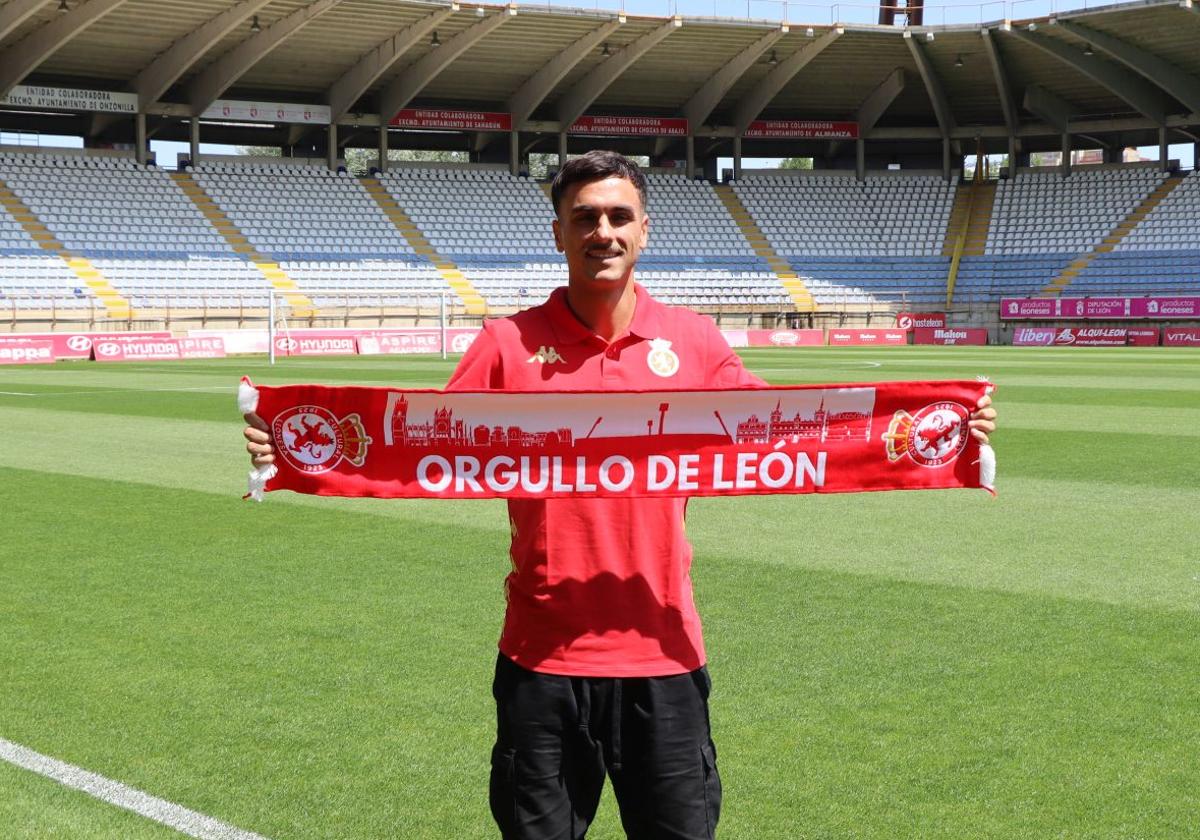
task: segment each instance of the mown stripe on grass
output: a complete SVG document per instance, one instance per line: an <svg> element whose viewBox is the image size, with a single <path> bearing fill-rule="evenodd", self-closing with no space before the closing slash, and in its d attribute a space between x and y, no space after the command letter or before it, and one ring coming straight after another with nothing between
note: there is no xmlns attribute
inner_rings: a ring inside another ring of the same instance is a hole
<svg viewBox="0 0 1200 840"><path fill-rule="evenodd" d="M1082 409L1066 400L1059 402L1028 402L1008 399L1000 406L1002 410L1000 439L1005 432L1015 429L1030 430L1065 431L1084 433L1128 433L1131 428L1145 429L1155 435L1186 438L1200 436L1200 404L1193 408L1166 406L1129 408L1124 406L1088 405Z"/></svg>
<svg viewBox="0 0 1200 840"><path fill-rule="evenodd" d="M1104 388L1021 385L1006 385L996 396L997 407L1002 410L1008 405L1025 403L1043 405L1118 407L1128 409L1157 408L1176 409L1200 409L1200 385L1195 391L1135 389L1122 387L1119 383Z"/></svg>
<svg viewBox="0 0 1200 840"><path fill-rule="evenodd" d="M6 475L0 485L3 507L42 537L38 548L5 561L11 586L0 591L0 613L13 622L0 656L3 727L30 743L272 835L305 838L327 836L430 838L492 836L486 801L487 756L494 725L487 687L502 602L504 536L453 520L418 530L364 516L263 505L214 519L203 495L42 476ZM714 723L728 795L722 830L730 837L908 837L1185 836L1197 806L1195 755L1200 719L1193 695L1198 659L1194 614L910 583L754 561L744 520L738 529L724 524L721 544L699 545L694 571L712 659ZM908 555L919 565L929 544L953 539L971 561L970 530L938 531ZM792 516L779 523L803 547L826 523ZM594 837L620 837L616 815L603 812ZM919 523L888 538L897 547L931 530ZM872 519L862 514L842 534L852 543ZM58 512L89 499L66 524ZM711 512L693 510L692 529Z"/></svg>

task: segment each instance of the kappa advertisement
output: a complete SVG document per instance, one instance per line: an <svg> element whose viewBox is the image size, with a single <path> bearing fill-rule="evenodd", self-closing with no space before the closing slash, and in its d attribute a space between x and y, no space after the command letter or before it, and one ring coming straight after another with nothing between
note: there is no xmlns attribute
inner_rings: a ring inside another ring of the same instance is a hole
<svg viewBox="0 0 1200 840"><path fill-rule="evenodd" d="M269 422L280 457L280 472L266 487L326 495L452 498L683 495L833 492L918 487L980 486L977 446L968 433L969 407L992 386L982 382L917 383L715 391L539 393L404 391L376 388L329 388L311 385L258 388L258 413Z"/></svg>
<svg viewBox="0 0 1200 840"><path fill-rule="evenodd" d="M0 339L0 365L18 365L54 363L55 357L52 341L44 340L32 340L21 343L5 343Z"/></svg>

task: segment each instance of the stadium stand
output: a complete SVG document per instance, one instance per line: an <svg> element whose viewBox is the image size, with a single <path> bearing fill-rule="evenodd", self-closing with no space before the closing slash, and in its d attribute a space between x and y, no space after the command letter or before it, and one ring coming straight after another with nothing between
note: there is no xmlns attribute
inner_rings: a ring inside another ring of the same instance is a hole
<svg viewBox="0 0 1200 840"><path fill-rule="evenodd" d="M1002 181L998 187L986 253L992 255L1047 253L1084 253L1100 243L1167 175L1151 167L1130 167L1117 169L1078 170L1065 178L1057 172L1024 173L1009 181Z"/></svg>
<svg viewBox="0 0 1200 840"><path fill-rule="evenodd" d="M449 259L491 306L512 306L541 299L552 289L566 282L566 269L556 252L549 223L553 213L550 202L536 182L496 168L393 168L378 178L440 257Z"/></svg>
<svg viewBox="0 0 1200 840"><path fill-rule="evenodd" d="M209 290L261 294L265 287L257 273L236 255L163 170L140 166L130 158L20 154L0 156L0 177L67 251L85 257L134 307L160 306L166 295L181 296L176 305L196 305ZM62 269L54 273L67 277L73 288L80 288L79 278L56 259ZM77 299L87 298L82 289Z"/></svg>
<svg viewBox="0 0 1200 840"><path fill-rule="evenodd" d="M979 303L1004 297L1042 294L1058 277L1064 282L1070 278L1064 273L1079 257L1096 249L1166 178L1166 174L1153 167L1129 166L1116 168L1078 169L1066 178L1058 172L1026 172L998 184L984 256L963 258L956 281L956 300L965 303ZM1079 281L1096 265L1109 261L1103 253L1069 284L1073 293L1089 285Z"/></svg>
<svg viewBox="0 0 1200 840"><path fill-rule="evenodd" d="M941 255L946 228L956 195L953 185L934 175L876 176L859 183L850 172L802 177L775 175L748 177L734 184L734 190L777 253L786 258L803 279L819 305L848 305L881 303L918 304L943 300L949 259Z"/></svg>
<svg viewBox="0 0 1200 840"><path fill-rule="evenodd" d="M566 281L566 268L555 248L550 226L554 210L544 190L535 181L496 169L440 168L401 168L379 176L397 203L405 209L439 255L452 260L492 307L512 307L532 304ZM776 278L741 235L710 185L674 175L649 175L651 235L639 269L639 281L664 302L695 306L779 307L786 305L788 298Z"/></svg>
<svg viewBox="0 0 1200 840"><path fill-rule="evenodd" d="M411 305L450 290L431 263L416 253L359 182L346 173L303 164L244 164L217 162L196 165L192 176L256 251L278 261L278 266L303 291L379 291L394 305ZM335 296L316 294L311 299L319 306L333 301ZM383 298L359 300L363 305L383 305Z"/></svg>
<svg viewBox="0 0 1200 840"><path fill-rule="evenodd" d="M649 243L640 262L639 279L651 293L665 302L691 306L788 307L790 299L774 273L746 239L710 184L687 179L683 174L648 174L648 212L651 218Z"/></svg>
<svg viewBox="0 0 1200 840"><path fill-rule="evenodd" d="M167 172L120 157L39 154L0 154L0 178L13 197L0 214L0 277L9 306L29 307L52 295L61 307L85 306L96 293L66 261L73 253L85 258L134 308L233 308L262 300L270 285L256 259L275 260L300 291L321 290L316 305L338 306L340 291L362 306L422 306L442 295L464 294L446 279L459 272L494 312L533 304L566 280L566 270L549 230L553 211L544 186L496 167L400 167L363 181L310 164L207 162L194 169L192 180L245 238L227 236ZM946 231L956 189L934 175L874 176L861 183L848 175L753 175L731 185L740 205L730 205L712 185L676 174L651 173L650 188L651 237L639 270L639 280L665 302L690 306L790 312L793 301L758 240L798 271L821 307L938 305L944 302L949 261ZM1079 169L1066 179L1057 172L1026 172L998 184L984 253L961 258L954 301L968 304L990 302L1002 296L1042 294L1086 253L1091 261L1070 279L1070 293L1173 292L1189 288L1200 270L1200 179L1193 173L1156 204L1145 201L1167 177L1153 167ZM14 213L33 214L63 249L58 257ZM749 235L734 217L744 208L767 241ZM1117 224L1129 233L1112 238Z"/></svg>
<svg viewBox="0 0 1200 840"><path fill-rule="evenodd" d="M1200 177L1193 170L1119 242L1108 252L1099 254L1069 286L1071 293L1094 294L1112 294L1118 292L1130 294L1177 293L1194 287L1200 275L1200 189Z"/></svg>

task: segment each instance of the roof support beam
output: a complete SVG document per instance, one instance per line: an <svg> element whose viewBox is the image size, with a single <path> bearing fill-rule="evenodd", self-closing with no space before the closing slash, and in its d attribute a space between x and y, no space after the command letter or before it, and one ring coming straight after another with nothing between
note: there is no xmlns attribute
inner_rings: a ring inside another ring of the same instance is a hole
<svg viewBox="0 0 1200 840"><path fill-rule="evenodd" d="M999 49L989 29L982 29L980 33L984 49L991 67L1001 105L1006 127L1011 135L1015 135L1020 122L1018 112Z"/></svg>
<svg viewBox="0 0 1200 840"><path fill-rule="evenodd" d="M377 45L331 85L325 96L325 101L331 106L332 118L335 122L348 112L359 98L410 49L429 34L439 24L454 13L453 7L446 7L421 18Z"/></svg>
<svg viewBox="0 0 1200 840"><path fill-rule="evenodd" d="M752 89L742 100L734 114L733 123L736 136L741 136L763 110L787 84L809 63L841 36L845 29L834 27L781 62L762 79L756 88Z"/></svg>
<svg viewBox="0 0 1200 840"><path fill-rule="evenodd" d="M866 98L860 106L854 118L859 127L859 138L864 140L868 137L878 121L903 90L906 80L903 68L898 67L881 82ZM830 141L826 154L830 160L835 157L843 141Z"/></svg>
<svg viewBox="0 0 1200 840"><path fill-rule="evenodd" d="M756 61L785 34L781 27L772 30L740 52L718 70L698 89L681 109L683 115L688 119L690 130L694 135L696 129L708 119L712 112L728 92Z"/></svg>
<svg viewBox="0 0 1200 840"><path fill-rule="evenodd" d="M1169 107L1168 99L1157 87L1095 56L1085 56L1081 51L1061 40L1014 28L1008 34L1036 47L1090 78L1126 102L1136 110L1159 125L1164 125Z"/></svg>
<svg viewBox="0 0 1200 840"><path fill-rule="evenodd" d="M633 41L607 59L568 91L558 103L557 112L561 132L565 132L610 85L643 55L677 29L683 20L675 18Z"/></svg>
<svg viewBox="0 0 1200 840"><path fill-rule="evenodd" d="M496 14L488 16L457 34L439 48L428 53L408 67L381 92L379 111L381 122L387 123L451 63L485 36L504 24L511 16L507 8Z"/></svg>
<svg viewBox="0 0 1200 840"><path fill-rule="evenodd" d="M545 64L532 76L508 99L506 107L512 115L514 128L520 129L563 77L621 25L620 19L614 19L589 32L568 46Z"/></svg>
<svg viewBox="0 0 1200 840"><path fill-rule="evenodd" d="M1187 106L1189 110L1200 112L1200 78L1191 74L1147 51L1100 31L1069 21L1058 19L1057 26L1077 36L1124 64Z"/></svg>
<svg viewBox="0 0 1200 840"><path fill-rule="evenodd" d="M129 84L129 88L139 95L139 110L144 111L155 102L192 66L230 32L270 2L270 0L245 0L209 20L174 43L141 71ZM122 119L119 115L103 113L94 115L89 127L88 137L96 137Z"/></svg>
<svg viewBox="0 0 1200 840"><path fill-rule="evenodd" d="M56 51L103 17L122 5L127 0L88 0L35 30L0 54L0 96L5 96L18 84Z"/></svg>
<svg viewBox="0 0 1200 840"><path fill-rule="evenodd" d="M918 69L933 107L943 137L950 137L956 129L956 123L940 80L935 73L929 60L915 38L912 37L911 32L905 31L904 37Z"/></svg>
<svg viewBox="0 0 1200 840"><path fill-rule="evenodd" d="M342 0L313 0L315 1L270 24L223 55L204 70L187 86L186 96L192 116L199 116L232 85L260 60L298 31L338 4Z"/></svg>
<svg viewBox="0 0 1200 840"><path fill-rule="evenodd" d="M904 89L906 81L904 69L897 67L868 95L859 108L855 118L859 125L859 131L861 138L869 135L878 121Z"/></svg>
<svg viewBox="0 0 1200 840"><path fill-rule="evenodd" d="M32 16L47 0L9 0L0 10L0 40L2 40Z"/></svg>
<svg viewBox="0 0 1200 840"><path fill-rule="evenodd" d="M1071 115L1079 109L1039 85L1032 85L1026 88L1023 105L1025 109L1045 121L1060 133L1067 133Z"/></svg>
<svg viewBox="0 0 1200 840"><path fill-rule="evenodd" d="M271 0L244 0L211 19L175 42L137 75L130 86L138 95L141 109L156 101L203 56L238 26L268 4Z"/></svg>

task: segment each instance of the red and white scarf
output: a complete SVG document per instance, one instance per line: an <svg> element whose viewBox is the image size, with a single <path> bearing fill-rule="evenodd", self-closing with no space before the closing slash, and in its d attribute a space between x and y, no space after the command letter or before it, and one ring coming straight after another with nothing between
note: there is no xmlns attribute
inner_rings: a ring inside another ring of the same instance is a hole
<svg viewBox="0 0 1200 840"><path fill-rule="evenodd" d="M579 392L443 391L309 385L256 386L243 378L238 407L267 421L277 453L274 465L251 472L249 497L261 500L263 491L286 489L306 494L398 498L545 498L611 496L712 496L778 493L847 492L903 489L994 488L995 460L990 446L980 446L968 432L968 418L980 397L994 388L987 381L926 381L794 386L715 391Z"/></svg>

